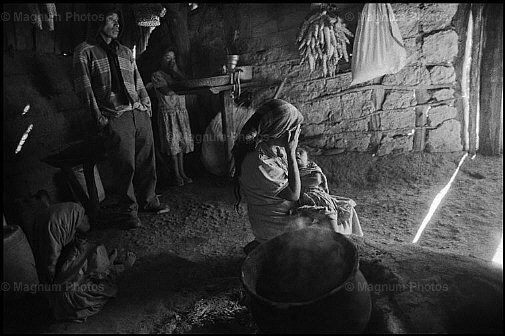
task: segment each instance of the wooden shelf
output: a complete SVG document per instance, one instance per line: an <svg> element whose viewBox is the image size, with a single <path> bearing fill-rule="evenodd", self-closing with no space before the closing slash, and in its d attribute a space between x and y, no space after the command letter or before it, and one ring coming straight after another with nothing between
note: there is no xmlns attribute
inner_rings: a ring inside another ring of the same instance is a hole
<svg viewBox="0 0 505 336"><path fill-rule="evenodd" d="M224 85L222 86L213 86L203 87L191 89L177 89L173 91L179 95L187 95L210 94L218 94L223 91L232 90L234 85ZM257 82L251 81L253 82L245 82L240 84L241 89L245 88L266 86L266 83L261 82ZM267 84L270 85L276 85L274 84Z"/></svg>

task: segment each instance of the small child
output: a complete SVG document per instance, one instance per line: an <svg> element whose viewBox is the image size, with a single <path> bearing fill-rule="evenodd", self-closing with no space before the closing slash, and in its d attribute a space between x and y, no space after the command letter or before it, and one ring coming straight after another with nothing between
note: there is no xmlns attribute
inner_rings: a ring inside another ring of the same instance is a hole
<svg viewBox="0 0 505 336"><path fill-rule="evenodd" d="M298 204L299 211L304 212L303 210L313 209L322 210L326 214L331 214L336 222L333 226L335 230L337 226L345 226L343 231L340 227L337 231L347 233L353 233L361 236L363 235L357 214L353 208L357 205L352 199L331 195L329 193L327 178L319 166L308 158L308 154L306 148L298 147L296 151L296 155L301 181L301 192Z"/></svg>

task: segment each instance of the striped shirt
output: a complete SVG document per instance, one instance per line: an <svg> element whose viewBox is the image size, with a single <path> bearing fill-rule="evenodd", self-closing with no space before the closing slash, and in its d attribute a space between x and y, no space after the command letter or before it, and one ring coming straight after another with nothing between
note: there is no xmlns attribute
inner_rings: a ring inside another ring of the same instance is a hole
<svg viewBox="0 0 505 336"><path fill-rule="evenodd" d="M78 45L75 50L73 60L74 82L75 90L85 105L91 112L94 119L98 124L100 128L106 125L108 121L107 119L113 117L119 117L125 112L134 109L145 111L151 116L151 102L140 75L131 50L125 46L120 44L117 53L122 77L124 81L129 101L129 105L119 104L111 90L111 76L109 64L106 51L96 43L87 41Z"/></svg>

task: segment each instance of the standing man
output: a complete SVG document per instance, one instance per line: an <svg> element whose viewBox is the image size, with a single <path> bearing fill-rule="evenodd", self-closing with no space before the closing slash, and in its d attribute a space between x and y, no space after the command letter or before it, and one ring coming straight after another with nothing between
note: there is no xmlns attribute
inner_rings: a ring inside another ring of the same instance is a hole
<svg viewBox="0 0 505 336"><path fill-rule="evenodd" d="M120 197L121 221L128 229L142 226L137 211L158 212L168 211L168 206L160 204L155 192L156 181L155 154L152 128L150 118L152 114L150 100L139 73L131 50L118 42L120 13L118 9L109 9L97 16L99 25L96 35L76 47L73 60L74 70L75 89L90 112L95 123L97 132L103 137L107 153L116 179L115 186Z"/></svg>

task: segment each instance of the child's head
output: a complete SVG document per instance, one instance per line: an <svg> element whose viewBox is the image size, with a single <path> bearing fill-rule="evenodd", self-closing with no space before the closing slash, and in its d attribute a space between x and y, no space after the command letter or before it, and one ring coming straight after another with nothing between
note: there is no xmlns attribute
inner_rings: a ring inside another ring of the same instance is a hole
<svg viewBox="0 0 505 336"><path fill-rule="evenodd" d="M297 147L296 152L296 157L297 163L299 167L306 167L308 163L308 154L307 150L303 147Z"/></svg>

